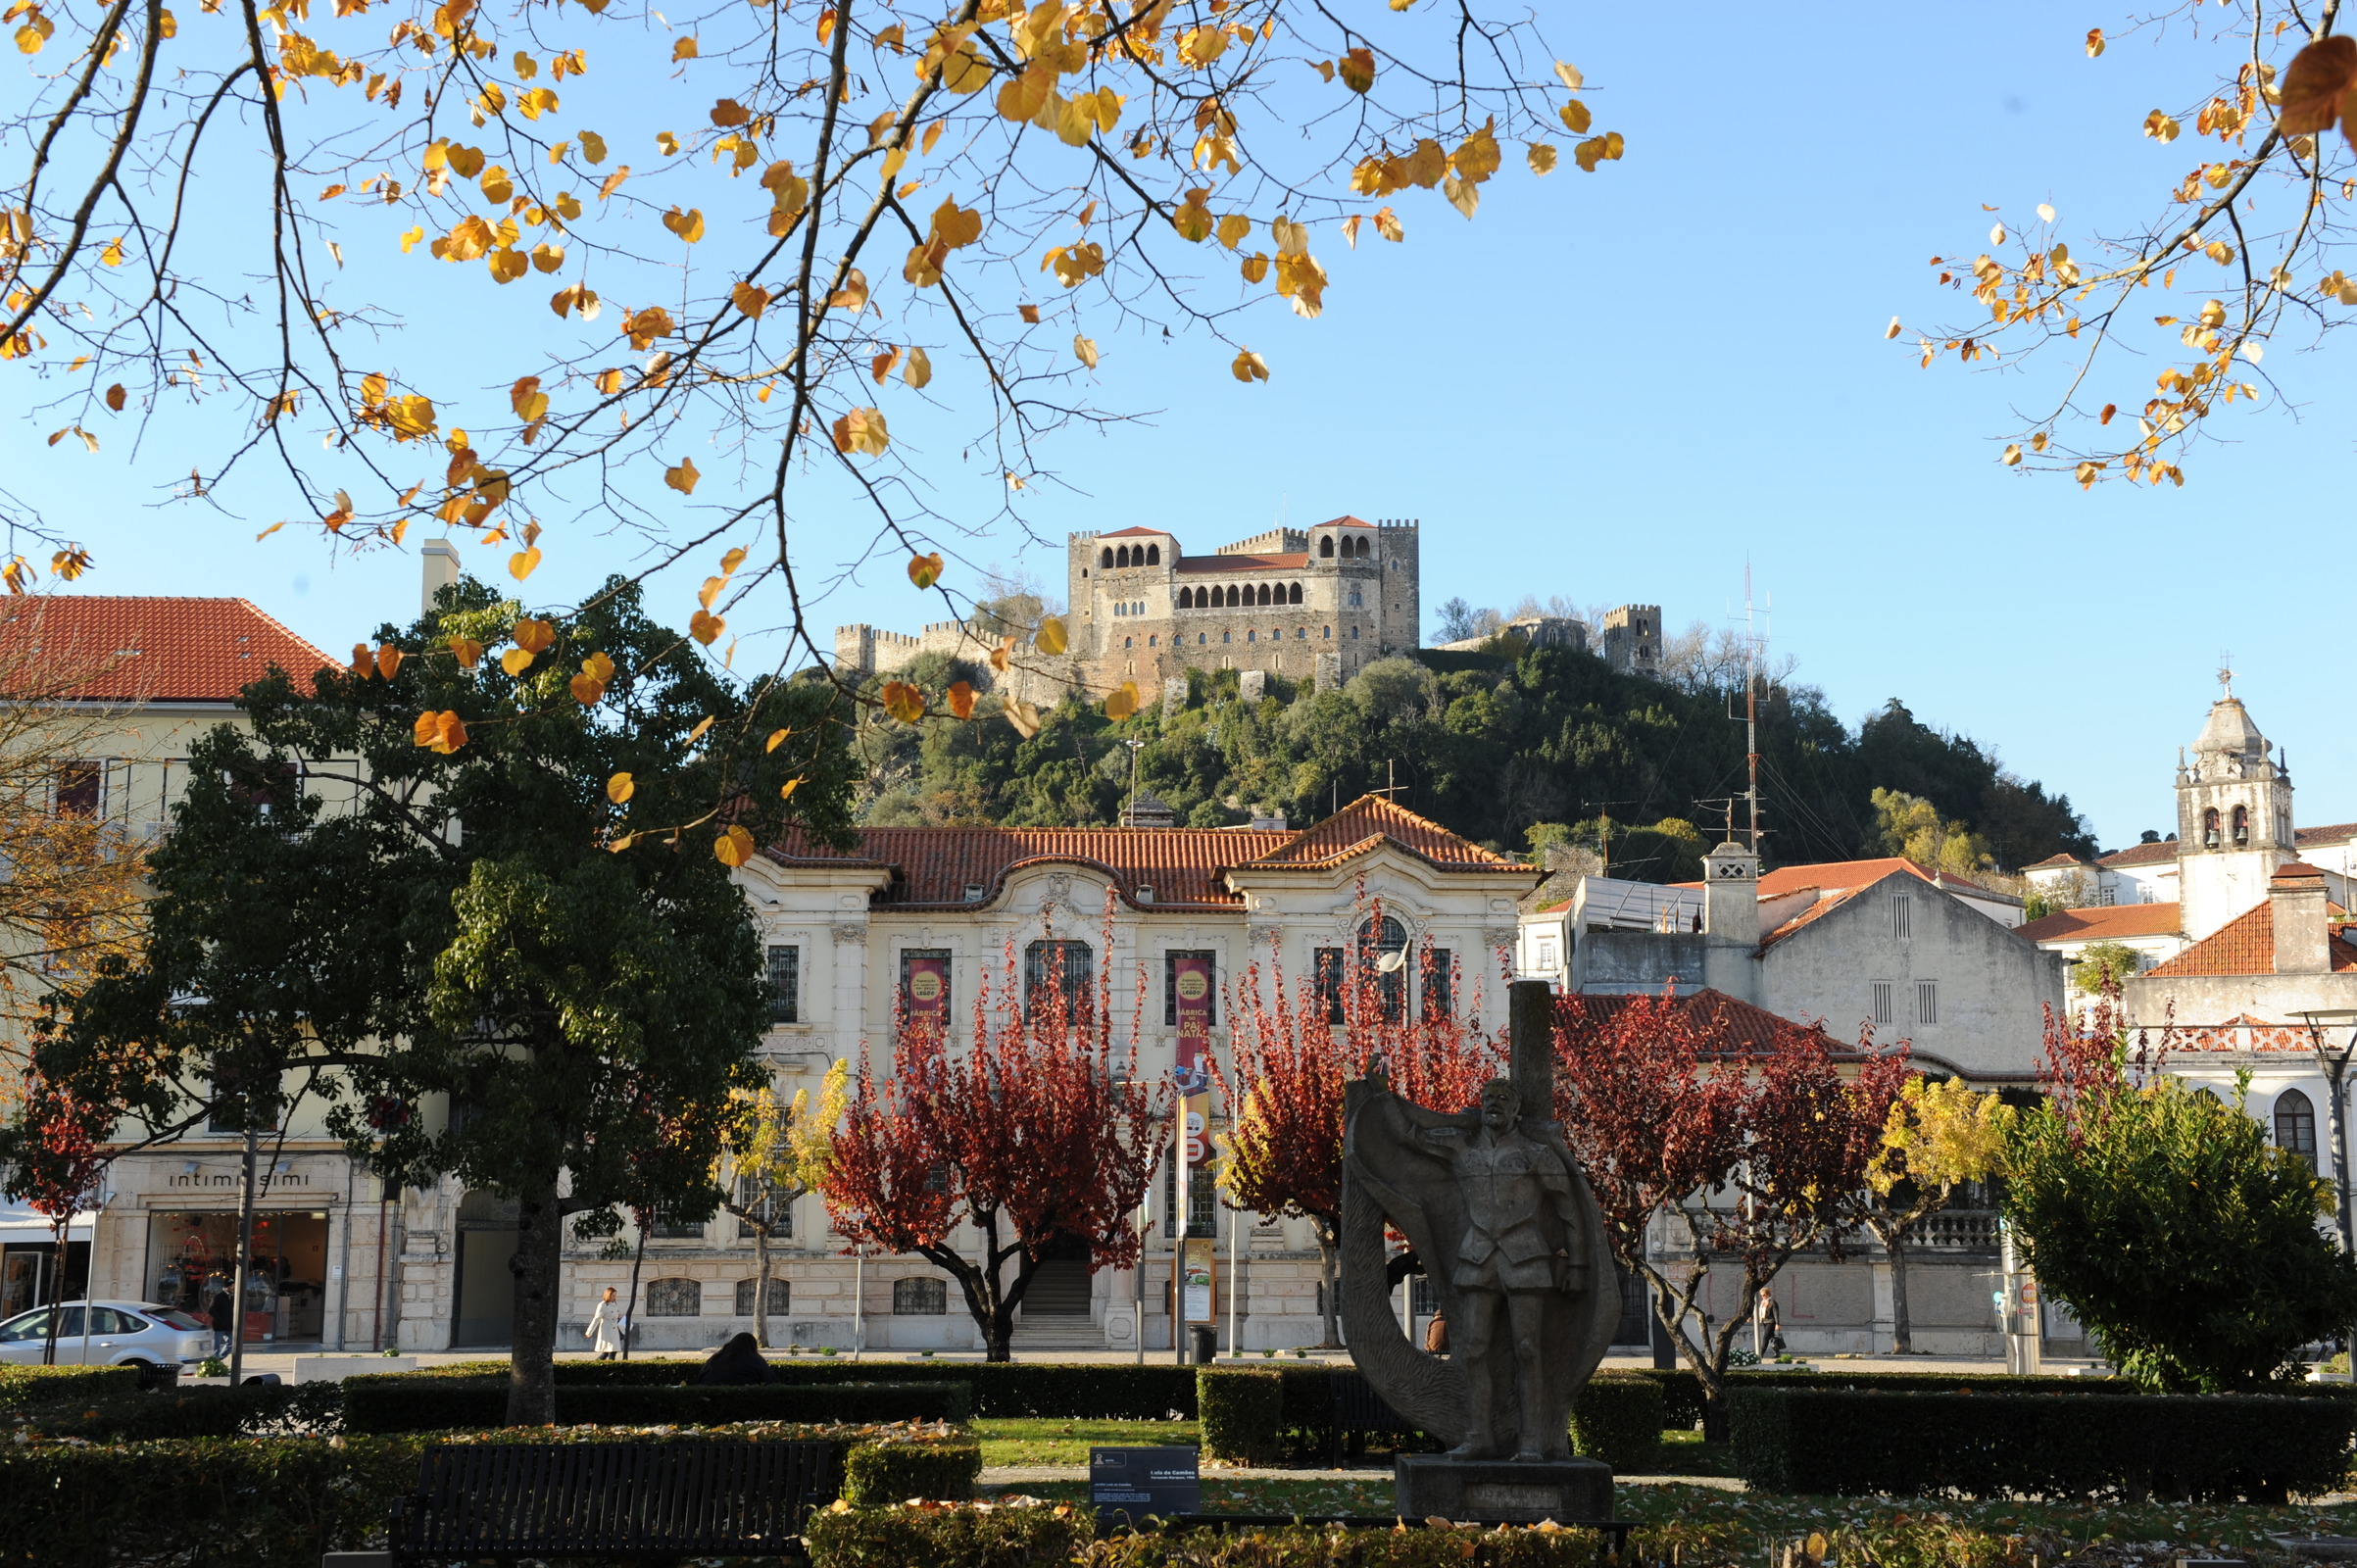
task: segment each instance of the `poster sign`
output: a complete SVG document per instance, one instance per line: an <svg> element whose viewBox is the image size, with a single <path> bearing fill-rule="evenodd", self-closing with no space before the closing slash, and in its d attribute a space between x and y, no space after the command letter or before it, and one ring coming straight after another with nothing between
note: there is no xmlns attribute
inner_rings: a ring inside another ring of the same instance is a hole
<svg viewBox="0 0 2357 1568"><path fill-rule="evenodd" d="M1174 955L1171 959L1177 1022L1176 1069L1179 1088L1183 1094L1198 1094L1207 1087L1206 1059L1210 1046L1212 960L1207 955Z"/></svg>
<svg viewBox="0 0 2357 1568"><path fill-rule="evenodd" d="M1182 1318L1190 1324L1216 1322L1215 1298L1216 1240L1208 1237L1190 1237L1185 1240L1182 1268Z"/></svg>
<svg viewBox="0 0 2357 1568"><path fill-rule="evenodd" d="M903 1000L906 1015L910 1021L945 1022L949 999L950 955L942 952L904 952L903 956Z"/></svg>
<svg viewBox="0 0 2357 1568"><path fill-rule="evenodd" d="M1165 1518L1201 1512L1199 1449L1191 1446L1151 1446L1147 1447L1092 1447L1090 1463L1091 1503L1101 1521L1134 1526L1149 1516Z"/></svg>

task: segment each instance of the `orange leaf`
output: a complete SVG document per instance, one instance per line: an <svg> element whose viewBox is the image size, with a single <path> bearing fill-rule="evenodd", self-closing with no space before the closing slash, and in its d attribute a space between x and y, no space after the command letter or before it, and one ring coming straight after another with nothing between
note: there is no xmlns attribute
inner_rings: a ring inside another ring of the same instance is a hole
<svg viewBox="0 0 2357 1568"><path fill-rule="evenodd" d="M550 621L529 617L519 617L514 626L513 635L517 645L529 653L536 654L544 652L554 644L555 628Z"/></svg>
<svg viewBox="0 0 2357 1568"><path fill-rule="evenodd" d="M914 686L906 682L894 681L886 683L881 692L881 701L887 712L901 722L913 724L923 716L925 706L921 692Z"/></svg>
<svg viewBox="0 0 2357 1568"><path fill-rule="evenodd" d="M379 646L375 653L375 671L388 681L394 679L405 655L399 647L388 643Z"/></svg>
<svg viewBox="0 0 2357 1568"><path fill-rule="evenodd" d="M971 719L976 700L976 694L970 683L960 680L950 687L946 695L952 711L957 718L962 720Z"/></svg>
<svg viewBox="0 0 2357 1568"><path fill-rule="evenodd" d="M477 666L484 651L483 645L479 642L463 636L453 636L448 646L460 664L465 668L471 670Z"/></svg>
<svg viewBox="0 0 2357 1568"><path fill-rule="evenodd" d="M585 707L593 706L604 696L605 684L586 674L576 674L569 679L568 687L575 700Z"/></svg>
<svg viewBox="0 0 2357 1568"><path fill-rule="evenodd" d="M414 733L416 744L442 755L451 755L466 744L467 735L464 722L455 710L432 711L421 712L416 723Z"/></svg>
<svg viewBox="0 0 2357 1568"><path fill-rule="evenodd" d="M533 663L534 656L523 648L512 648L503 653L500 661L502 668L512 677L519 676Z"/></svg>
<svg viewBox="0 0 2357 1568"><path fill-rule="evenodd" d="M512 576L520 581L528 577L541 562L542 552L535 546L512 556L509 566Z"/></svg>
<svg viewBox="0 0 2357 1568"><path fill-rule="evenodd" d="M699 609L690 618L689 635L699 643L708 647L715 640L725 626L725 620Z"/></svg>
<svg viewBox="0 0 2357 1568"><path fill-rule="evenodd" d="M701 475L690 459L683 459L679 465L664 471L664 484L684 494L692 494Z"/></svg>
<svg viewBox="0 0 2357 1568"><path fill-rule="evenodd" d="M755 843L749 831L740 825L732 824L714 842L714 854L722 864L734 868L747 863L755 854Z"/></svg>
<svg viewBox="0 0 2357 1568"><path fill-rule="evenodd" d="M938 581L944 568L943 557L937 552L928 555L912 556L908 564L907 571L911 583L919 589L929 589Z"/></svg>
<svg viewBox="0 0 2357 1568"><path fill-rule="evenodd" d="M2286 136L2328 131L2343 116L2345 95L2357 84L2357 37L2341 33L2311 42L2295 55L2280 80L2282 99L2277 128Z"/></svg>

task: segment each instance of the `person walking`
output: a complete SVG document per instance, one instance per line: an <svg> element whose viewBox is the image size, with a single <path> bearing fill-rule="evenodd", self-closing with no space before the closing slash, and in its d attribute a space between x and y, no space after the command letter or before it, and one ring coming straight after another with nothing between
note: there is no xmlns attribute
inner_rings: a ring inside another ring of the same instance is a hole
<svg viewBox="0 0 2357 1568"><path fill-rule="evenodd" d="M621 1309L614 1287L606 1288L585 1329L585 1335L591 1342L599 1360L614 1360L622 1348Z"/></svg>
<svg viewBox="0 0 2357 1568"><path fill-rule="evenodd" d="M208 1315L215 1334L215 1356L220 1359L228 1356L231 1343L234 1301L226 1280L218 1277L213 1281L214 1292L208 1304Z"/></svg>
<svg viewBox="0 0 2357 1568"><path fill-rule="evenodd" d="M1762 1356L1787 1353L1787 1346L1781 1330L1780 1311L1771 1289L1763 1285L1757 1295L1757 1325L1759 1332Z"/></svg>

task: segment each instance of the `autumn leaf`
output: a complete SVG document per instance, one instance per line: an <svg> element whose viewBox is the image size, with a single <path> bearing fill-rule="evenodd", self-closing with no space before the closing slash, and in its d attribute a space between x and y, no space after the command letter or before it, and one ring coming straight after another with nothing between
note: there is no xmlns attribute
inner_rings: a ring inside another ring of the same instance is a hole
<svg viewBox="0 0 2357 1568"><path fill-rule="evenodd" d="M709 647L718 637L725 626L724 619L700 609L690 616L689 635L700 644Z"/></svg>
<svg viewBox="0 0 2357 1568"><path fill-rule="evenodd" d="M454 710L430 710L420 713L415 724L414 737L417 745L445 756L453 754L466 743L467 733L461 716Z"/></svg>
<svg viewBox="0 0 2357 1568"><path fill-rule="evenodd" d="M1095 341L1083 335L1076 334L1073 343L1075 355L1086 368L1093 370L1097 368L1100 361L1100 352Z"/></svg>
<svg viewBox="0 0 2357 1568"><path fill-rule="evenodd" d="M519 581L526 579L541 562L542 553L535 545L513 555L508 564L511 575Z"/></svg>
<svg viewBox="0 0 2357 1568"><path fill-rule="evenodd" d="M885 683L881 693L882 706L892 717L904 723L913 724L921 718L926 709L921 692L914 685L905 682L893 681Z"/></svg>
<svg viewBox="0 0 2357 1568"><path fill-rule="evenodd" d="M946 693L951 711L959 720L971 719L976 701L976 694L970 683L961 680L953 684Z"/></svg>
<svg viewBox="0 0 2357 1568"><path fill-rule="evenodd" d="M1542 142L1529 143L1526 159L1527 164L1534 173L1541 176L1550 173L1556 168L1558 159L1557 150L1552 144Z"/></svg>
<svg viewBox="0 0 2357 1568"><path fill-rule="evenodd" d="M1267 381L1270 376L1269 368L1263 357L1247 348L1241 348L1231 365L1231 373L1241 382L1249 384L1253 381Z"/></svg>
<svg viewBox="0 0 2357 1568"><path fill-rule="evenodd" d="M2357 86L2357 36L2337 34L2310 42L2296 54L2282 76L2278 129L2284 135L2323 133L2338 122L2349 132L2349 114L2357 105L2349 102L2349 95Z"/></svg>
<svg viewBox="0 0 2357 1568"><path fill-rule="evenodd" d="M628 771L617 771L611 776L606 785L607 798L614 805L625 805L633 796L635 787L632 773Z"/></svg>
<svg viewBox="0 0 2357 1568"><path fill-rule="evenodd" d="M675 63L697 58L698 52L698 44L695 36L689 35L676 38L671 55L671 60Z"/></svg>
<svg viewBox="0 0 2357 1568"><path fill-rule="evenodd" d="M754 857L756 846L751 833L741 825L731 824L714 841L714 856L723 865L734 868L744 865Z"/></svg>
<svg viewBox="0 0 2357 1568"><path fill-rule="evenodd" d="M696 485L701 476L690 458L683 458L680 464L664 471L664 484L686 495L692 495Z"/></svg>
<svg viewBox="0 0 2357 1568"><path fill-rule="evenodd" d="M828 309L845 309L857 314L864 310L869 297L868 284L862 271L856 267L846 270L844 284L828 295Z"/></svg>
<svg viewBox="0 0 2357 1568"><path fill-rule="evenodd" d="M530 651L520 648L511 648L503 653L500 660L503 670L512 677L519 677L534 662L534 656Z"/></svg>
<svg viewBox="0 0 2357 1568"><path fill-rule="evenodd" d="M771 298L767 292L747 279L735 284L731 292L731 301L741 314L750 318L759 319Z"/></svg>
<svg viewBox="0 0 2357 1568"><path fill-rule="evenodd" d="M519 617L514 624L512 635L516 643L526 652L535 655L547 651L555 642L555 627L550 621L532 617Z"/></svg>
<svg viewBox="0 0 2357 1568"><path fill-rule="evenodd" d="M582 662L581 671L591 679L602 685L609 683L613 679L615 667L612 659L607 653L600 651L592 654Z"/></svg>
<svg viewBox="0 0 2357 1568"><path fill-rule="evenodd" d="M1066 624L1060 617L1049 616L1043 620L1034 638L1035 645L1040 652L1051 657L1061 656L1069 645Z"/></svg>
<svg viewBox="0 0 2357 1568"><path fill-rule="evenodd" d="M789 727L774 731L767 738L764 748L765 753L772 753L793 733Z"/></svg>
<svg viewBox="0 0 2357 1568"><path fill-rule="evenodd" d="M1134 682L1125 682L1122 686L1107 694L1104 704L1104 710L1108 720L1119 721L1135 713L1139 705L1139 692Z"/></svg>
<svg viewBox="0 0 2357 1568"><path fill-rule="evenodd" d="M904 383L913 390L922 389L929 381L932 373L929 357L922 348L910 347L902 372Z"/></svg>
<svg viewBox="0 0 2357 1568"><path fill-rule="evenodd" d="M585 674L576 674L568 679L568 689L577 702L584 707L591 707L601 700L605 691L605 684Z"/></svg>
<svg viewBox="0 0 2357 1568"><path fill-rule="evenodd" d="M469 670L477 668L485 647L478 641L463 636L453 636L448 643L449 649L461 666Z"/></svg>
<svg viewBox="0 0 2357 1568"><path fill-rule="evenodd" d="M2089 29L2086 38L2085 50L2089 59L2098 57L2104 52L2106 42L2103 30L2099 27Z"/></svg>
<svg viewBox="0 0 2357 1568"><path fill-rule="evenodd" d="M119 383L109 387L104 399L109 409L115 412L121 412L125 405L127 398L126 389Z"/></svg>
<svg viewBox="0 0 2357 1568"><path fill-rule="evenodd" d="M832 431L834 445L839 452L881 455L889 446L889 436L884 416L880 410L860 407L834 420Z"/></svg>
<svg viewBox="0 0 2357 1568"><path fill-rule="evenodd" d="M1032 738L1038 734L1042 725L1041 715L1036 706L1026 702L1010 701L1004 705L1002 711L1008 724L1024 739Z"/></svg>
<svg viewBox="0 0 2357 1568"><path fill-rule="evenodd" d="M690 209L683 212L674 205L662 220L663 226L681 238L684 242L692 244L700 241L705 231L704 218L699 209Z"/></svg>
<svg viewBox="0 0 2357 1568"><path fill-rule="evenodd" d="M1354 93L1364 94L1370 91L1374 82L1376 71L1374 58L1370 49L1359 47L1346 52L1338 62L1339 73L1346 86Z"/></svg>
<svg viewBox="0 0 2357 1568"><path fill-rule="evenodd" d="M592 165L600 164L605 160L608 151L606 141L599 133L585 129L577 136L585 159Z"/></svg>
<svg viewBox="0 0 2357 1568"><path fill-rule="evenodd" d="M923 555L912 555L907 566L908 575L912 584L920 590L931 588L939 579L944 568L943 557L938 553Z"/></svg>

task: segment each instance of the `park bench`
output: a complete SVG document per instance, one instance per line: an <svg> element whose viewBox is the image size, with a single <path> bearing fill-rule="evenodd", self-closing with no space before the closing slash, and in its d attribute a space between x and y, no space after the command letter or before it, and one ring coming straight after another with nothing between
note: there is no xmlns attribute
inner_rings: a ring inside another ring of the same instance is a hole
<svg viewBox="0 0 2357 1568"><path fill-rule="evenodd" d="M417 1491L393 1502L389 1552L373 1556L390 1568L408 1564L480 1559L573 1558L635 1560L784 1553L810 1511L835 1499L842 1480L838 1448L828 1442L713 1442L669 1444L500 1444L433 1446L423 1451ZM331 1553L350 1564L359 1568L366 1556Z"/></svg>
<svg viewBox="0 0 2357 1568"><path fill-rule="evenodd" d="M1330 1374L1331 1424L1328 1452L1329 1466L1338 1462L1348 1438L1352 1454L1363 1454L1366 1438L1372 1434L1410 1436L1422 1430L1397 1414L1359 1372L1338 1369Z"/></svg>

